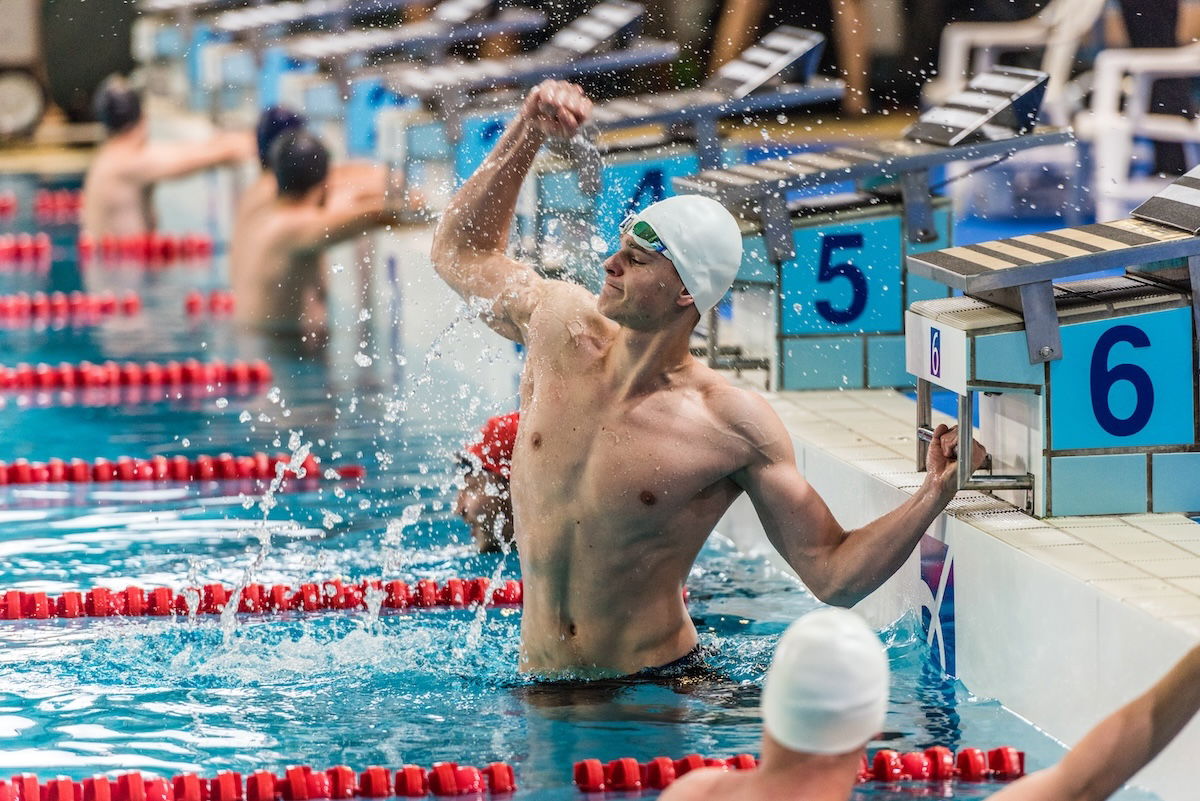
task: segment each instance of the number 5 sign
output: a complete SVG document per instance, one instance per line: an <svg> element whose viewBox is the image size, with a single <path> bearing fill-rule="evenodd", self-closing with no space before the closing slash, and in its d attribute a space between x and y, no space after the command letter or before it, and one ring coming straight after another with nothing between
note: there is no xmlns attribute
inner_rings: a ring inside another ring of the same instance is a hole
<svg viewBox="0 0 1200 801"><path fill-rule="evenodd" d="M1064 326L1062 332L1065 359L1050 364L1051 446L1053 451L1118 447L1191 444L1195 442L1191 310L1182 308Z"/></svg>
<svg viewBox="0 0 1200 801"><path fill-rule="evenodd" d="M904 299L902 272L903 256L899 215L880 219L798 228L794 231L795 258L783 265L781 281L781 334L788 335L900 331Z"/></svg>

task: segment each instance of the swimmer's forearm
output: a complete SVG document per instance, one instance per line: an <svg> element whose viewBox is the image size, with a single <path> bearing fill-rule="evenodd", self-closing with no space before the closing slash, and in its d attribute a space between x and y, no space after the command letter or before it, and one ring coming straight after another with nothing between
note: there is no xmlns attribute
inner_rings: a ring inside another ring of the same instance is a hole
<svg viewBox="0 0 1200 801"><path fill-rule="evenodd" d="M477 251L503 252L507 248L509 229L514 215L520 187L546 137L519 115L510 125L495 147L482 164L451 200L436 230L434 244L435 260L438 253L466 248Z"/></svg>
<svg viewBox="0 0 1200 801"><path fill-rule="evenodd" d="M1057 768L1061 780L1072 792L1072 797L1086 800L1107 798L1166 747L1200 709L1200 647L1193 647L1168 673L1146 692L1109 716L1088 733L1066 756Z"/></svg>
<svg viewBox="0 0 1200 801"><path fill-rule="evenodd" d="M846 533L829 558L830 585L825 593L817 593L820 599L832 605L851 607L876 590L903 566L926 532L954 495L953 489L947 487L934 475L928 474L922 487L901 506L861 528Z"/></svg>

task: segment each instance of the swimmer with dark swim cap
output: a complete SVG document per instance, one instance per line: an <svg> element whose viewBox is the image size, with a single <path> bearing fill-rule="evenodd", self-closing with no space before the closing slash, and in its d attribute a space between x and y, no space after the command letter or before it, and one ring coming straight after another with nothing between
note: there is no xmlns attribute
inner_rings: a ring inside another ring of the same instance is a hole
<svg viewBox="0 0 1200 801"><path fill-rule="evenodd" d="M325 271L321 254L327 248L368 231L402 221L406 209L392 207L388 170L381 165L351 165L346 168L331 168L328 150L315 135L294 124L277 133L267 152L272 192L264 202L240 208L230 245L230 268L238 319L245 324L277 334L320 334L325 328Z"/></svg>
<svg viewBox="0 0 1200 801"><path fill-rule="evenodd" d="M513 519L509 481L520 413L514 412L489 419L482 428L480 440L467 446L462 456L461 463L464 470L463 485L456 499L455 511L470 527L472 537L480 552L497 552L511 547L513 540Z"/></svg>
<svg viewBox="0 0 1200 801"><path fill-rule="evenodd" d="M762 692L763 733L759 768L745 771L705 768L687 773L661 794L660 801L848 801L853 791L867 743L882 729L887 704L889 676L887 660L879 639L853 612L822 608L795 621L781 637ZM1200 710L1200 648L1194 646L1160 681L1096 726L1055 765L1033 772L990 796L990 801L1103 801L1116 792L1167 745Z"/></svg>
<svg viewBox="0 0 1200 801"><path fill-rule="evenodd" d="M221 133L201 141L163 143L150 141L140 96L124 79L114 76L103 82L94 99L95 114L106 130L107 139L98 149L84 180L81 223L82 232L93 237L108 235L127 236L150 232L155 226L150 193L159 181L182 177L198 171L251 158L254 151L253 139L246 133Z"/></svg>

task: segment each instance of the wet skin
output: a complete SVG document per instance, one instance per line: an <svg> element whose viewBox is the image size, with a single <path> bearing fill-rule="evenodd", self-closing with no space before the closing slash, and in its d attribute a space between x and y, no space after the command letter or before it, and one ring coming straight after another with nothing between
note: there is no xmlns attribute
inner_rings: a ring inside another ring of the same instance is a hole
<svg viewBox="0 0 1200 801"><path fill-rule="evenodd" d="M772 542L816 595L827 601L849 606L874 589L905 561L922 534L953 494L955 433L939 428L925 486L902 507L850 534L796 470L790 435L763 397L735 387L689 354L690 336L700 316L669 259L637 248L628 237L605 263L605 284L598 297L575 285L545 279L504 255L518 188L546 136L571 136L591 111L579 88L551 80L534 89L491 155L453 199L435 233L433 263L439 274L463 297L491 300L491 311L482 319L499 334L527 345L527 360L521 383L521 423L514 452L511 488L525 592L520 669L551 678L619 676L677 660L695 647L698 637L680 595L691 565L714 525L738 495L747 491ZM973 454L977 465L985 452L977 446Z"/></svg>

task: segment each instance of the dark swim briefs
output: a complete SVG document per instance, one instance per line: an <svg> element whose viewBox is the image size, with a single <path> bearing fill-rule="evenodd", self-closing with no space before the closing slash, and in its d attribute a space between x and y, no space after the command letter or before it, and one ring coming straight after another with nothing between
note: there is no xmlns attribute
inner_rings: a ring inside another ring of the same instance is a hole
<svg viewBox="0 0 1200 801"><path fill-rule="evenodd" d="M707 657L711 651L698 643L693 649L683 656L662 666L645 668L627 677L628 679L643 680L654 680L688 678L702 678L713 677L717 674L712 666L708 664Z"/></svg>

